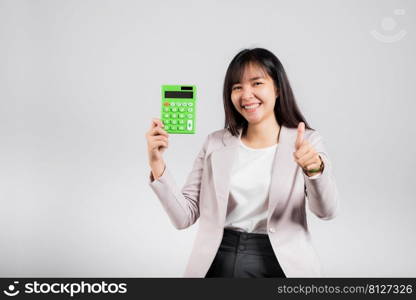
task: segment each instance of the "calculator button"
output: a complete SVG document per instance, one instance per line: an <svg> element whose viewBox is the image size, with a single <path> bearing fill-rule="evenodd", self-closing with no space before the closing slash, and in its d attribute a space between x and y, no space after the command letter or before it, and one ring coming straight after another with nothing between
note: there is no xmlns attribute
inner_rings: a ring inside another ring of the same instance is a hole
<svg viewBox="0 0 416 300"><path fill-rule="evenodd" d="M173 102L169 105L171 106L175 106L175 103Z"/></svg>
<svg viewBox="0 0 416 300"><path fill-rule="evenodd" d="M169 124L170 122L169 118L168 120L164 120L163 123L165 124Z"/></svg>
<svg viewBox="0 0 416 300"><path fill-rule="evenodd" d="M164 102L164 106L169 106L169 102Z"/></svg>
<svg viewBox="0 0 416 300"><path fill-rule="evenodd" d="M180 113L179 116L179 118L185 118L185 114Z"/></svg>
<svg viewBox="0 0 416 300"><path fill-rule="evenodd" d="M173 130L177 130L177 126L176 125L172 125L171 128Z"/></svg>
<svg viewBox="0 0 416 300"><path fill-rule="evenodd" d="M185 108L181 107L179 109L180 112L184 112L185 110Z"/></svg>
<svg viewBox="0 0 416 300"><path fill-rule="evenodd" d="M179 126L179 130L183 130L181 131L185 130L185 127L184 126Z"/></svg>
<svg viewBox="0 0 416 300"><path fill-rule="evenodd" d="M167 107L165 107L164 110L165 112L169 112L169 108Z"/></svg>
<svg viewBox="0 0 416 300"><path fill-rule="evenodd" d="M193 124L192 120L188 120L187 123L187 130L192 130L192 126Z"/></svg>
<svg viewBox="0 0 416 300"><path fill-rule="evenodd" d="M178 108L177 107L173 107L172 110L174 112L178 111Z"/></svg>
<svg viewBox="0 0 416 300"><path fill-rule="evenodd" d="M193 108L188 108L188 112L192 112L193 110Z"/></svg>
<svg viewBox="0 0 416 300"><path fill-rule="evenodd" d="M177 104L175 105L179 107L183 105L180 103L176 103Z"/></svg>
<svg viewBox="0 0 416 300"><path fill-rule="evenodd" d="M177 114L176 113L172 113L172 118L177 118Z"/></svg>
<svg viewBox="0 0 416 300"><path fill-rule="evenodd" d="M171 124L177 124L177 120L171 120Z"/></svg>
<svg viewBox="0 0 416 300"><path fill-rule="evenodd" d="M193 105L193 103L188 103L188 106L192 107Z"/></svg>
<svg viewBox="0 0 416 300"><path fill-rule="evenodd" d="M187 116L190 120L191 119L193 115L192 114L188 114Z"/></svg>
<svg viewBox="0 0 416 300"><path fill-rule="evenodd" d="M179 120L179 124L185 124L185 121L183 120Z"/></svg>
<svg viewBox="0 0 416 300"><path fill-rule="evenodd" d="M169 130L170 128L170 126L169 125L165 125L164 128L165 130Z"/></svg>
<svg viewBox="0 0 416 300"><path fill-rule="evenodd" d="M165 113L164 116L164 118L169 118L169 113Z"/></svg>

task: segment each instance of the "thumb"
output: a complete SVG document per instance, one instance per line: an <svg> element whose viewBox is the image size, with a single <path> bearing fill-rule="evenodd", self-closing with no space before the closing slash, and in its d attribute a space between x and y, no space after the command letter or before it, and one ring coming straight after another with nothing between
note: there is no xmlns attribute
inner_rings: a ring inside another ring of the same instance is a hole
<svg viewBox="0 0 416 300"><path fill-rule="evenodd" d="M305 128L305 124L302 122L301 121L298 125L297 132L297 136L295 146L297 150L301 145L303 141L303 139Z"/></svg>

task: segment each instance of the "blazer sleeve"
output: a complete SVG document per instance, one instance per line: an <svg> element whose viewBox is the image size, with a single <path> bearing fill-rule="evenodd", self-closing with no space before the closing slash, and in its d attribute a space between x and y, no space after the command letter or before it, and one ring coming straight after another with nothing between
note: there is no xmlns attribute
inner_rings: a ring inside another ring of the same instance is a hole
<svg viewBox="0 0 416 300"><path fill-rule="evenodd" d="M150 172L150 186L157 196L168 215L173 225L178 229L184 229L195 223L199 217L199 199L201 183L205 159L209 140L209 135L205 141L195 160L191 171L187 178L185 184L181 190L178 187L168 167L166 166L162 176L155 180Z"/></svg>
<svg viewBox="0 0 416 300"><path fill-rule="evenodd" d="M324 169L321 175L309 177L304 173L305 187L305 191L308 202L309 209L317 216L322 219L328 220L334 218L338 211L339 205L339 196L332 170L332 165L324 146L322 136L317 131L313 131L308 140L322 158L324 165Z"/></svg>

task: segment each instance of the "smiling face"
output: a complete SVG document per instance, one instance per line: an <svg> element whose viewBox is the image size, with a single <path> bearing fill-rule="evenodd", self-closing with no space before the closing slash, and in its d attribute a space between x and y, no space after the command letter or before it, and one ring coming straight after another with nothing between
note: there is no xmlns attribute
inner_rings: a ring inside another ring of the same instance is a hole
<svg viewBox="0 0 416 300"><path fill-rule="evenodd" d="M261 67L250 62L245 68L240 82L235 83L232 87L231 92L231 100L236 110L246 119L249 124L257 124L271 118L275 119L274 108L278 92L273 80Z"/></svg>

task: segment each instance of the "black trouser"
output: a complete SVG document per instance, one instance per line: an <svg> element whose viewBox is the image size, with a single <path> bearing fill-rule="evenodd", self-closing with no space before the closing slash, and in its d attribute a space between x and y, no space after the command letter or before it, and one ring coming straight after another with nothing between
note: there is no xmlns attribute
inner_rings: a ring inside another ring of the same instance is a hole
<svg viewBox="0 0 416 300"><path fill-rule="evenodd" d="M224 235L220 247L210 268L207 273L206 278L213 277L236 277L240 278L245 277L286 277L274 253L267 234L247 233L226 229L224 229Z"/></svg>

